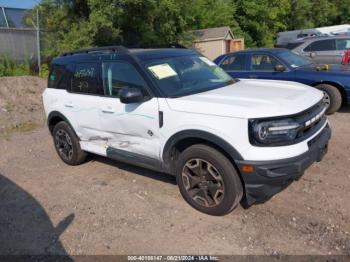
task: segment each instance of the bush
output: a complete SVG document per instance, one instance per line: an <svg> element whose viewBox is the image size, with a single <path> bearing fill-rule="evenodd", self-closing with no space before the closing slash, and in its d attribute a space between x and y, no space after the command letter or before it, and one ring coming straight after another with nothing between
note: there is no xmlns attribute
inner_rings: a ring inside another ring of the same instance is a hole
<svg viewBox="0 0 350 262"><path fill-rule="evenodd" d="M0 59L0 77L9 76L15 76L30 75L32 74L31 69L30 62L27 60L21 63L17 63L13 60L11 59L7 56L1 56Z"/></svg>
<svg viewBox="0 0 350 262"><path fill-rule="evenodd" d="M39 75L39 76L43 78L48 78L49 73L49 69L48 64L43 64L41 65L41 69Z"/></svg>

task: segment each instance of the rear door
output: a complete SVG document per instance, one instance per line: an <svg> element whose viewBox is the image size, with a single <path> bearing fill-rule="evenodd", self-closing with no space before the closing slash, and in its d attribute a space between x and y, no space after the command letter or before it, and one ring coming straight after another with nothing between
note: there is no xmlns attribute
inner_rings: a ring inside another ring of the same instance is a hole
<svg viewBox="0 0 350 262"><path fill-rule="evenodd" d="M266 53L254 53L249 56L249 67L250 71L248 77L254 79L264 79L279 80L283 80L294 81L294 73L289 70L287 66L276 57L270 54ZM276 65L283 65L286 69L283 73L275 70Z"/></svg>
<svg viewBox="0 0 350 262"><path fill-rule="evenodd" d="M247 55L243 54L228 54L218 65L232 77L235 78L248 78L249 72L247 69Z"/></svg>
<svg viewBox="0 0 350 262"><path fill-rule="evenodd" d="M331 64L337 63L338 60L337 57L336 43L335 39L324 39L326 40L322 40L314 41L304 48L302 55L309 57L315 61L316 63Z"/></svg>
<svg viewBox="0 0 350 262"><path fill-rule="evenodd" d="M92 62L86 62L82 63L78 63L70 68L71 72L68 94L63 106L65 110L65 113L73 126L77 134L82 141L97 141L102 139L101 131L101 127L99 119L100 115L100 107L103 102L103 89L100 77L101 72L100 71L101 66L100 63Z"/></svg>

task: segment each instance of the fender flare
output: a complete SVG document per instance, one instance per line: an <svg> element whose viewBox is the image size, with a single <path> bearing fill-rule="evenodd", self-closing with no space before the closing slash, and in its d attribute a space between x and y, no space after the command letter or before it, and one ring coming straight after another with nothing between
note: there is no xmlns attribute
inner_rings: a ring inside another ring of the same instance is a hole
<svg viewBox="0 0 350 262"><path fill-rule="evenodd" d="M244 160L240 153L231 145L226 141L220 137L206 131L198 130L192 129L194 130L186 130L180 131L171 136L167 141L164 147L162 157L163 161L168 162L170 161L171 153L172 148L180 141L184 139L192 138L197 139L202 139L211 143L222 149L224 151L234 160Z"/></svg>
<svg viewBox="0 0 350 262"><path fill-rule="evenodd" d="M49 128L50 133L52 134L52 131L50 127L50 123L53 118L58 117L60 118L68 124L71 128L76 136L79 138L76 133L73 127L67 118L61 113L57 111L54 111L50 112L47 118L47 125Z"/></svg>

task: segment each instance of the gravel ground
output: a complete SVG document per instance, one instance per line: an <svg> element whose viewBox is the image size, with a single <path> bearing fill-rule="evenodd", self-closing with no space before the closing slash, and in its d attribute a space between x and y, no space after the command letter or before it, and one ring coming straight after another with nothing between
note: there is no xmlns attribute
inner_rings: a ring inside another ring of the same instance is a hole
<svg viewBox="0 0 350 262"><path fill-rule="evenodd" d="M239 206L233 213L222 217L213 217L198 212L186 204L181 197L173 177L109 160L101 157L92 156L87 163L76 167L67 166L56 155L50 135L45 127L41 127L43 120L40 94L45 84L44 80L32 77L0 79L0 131L0 254L65 254L76 255L97 254L226 254L282 254L350 254L350 171L350 107L345 108L330 117L333 134L328 153L321 163L314 164L302 178L264 204L254 206L246 210ZM14 82L19 90L12 94ZM13 99L20 99L19 104ZM29 132L19 132L33 129Z"/></svg>
<svg viewBox="0 0 350 262"><path fill-rule="evenodd" d="M41 95L46 85L47 81L45 79L33 76L23 76L19 77L0 77L0 137L8 136L10 134L15 131L29 131L43 125L45 119L43 112Z"/></svg>
<svg viewBox="0 0 350 262"><path fill-rule="evenodd" d="M350 175L349 171L350 159L350 141L349 137L350 123L350 108L346 108L330 117L333 133L329 151L322 162L313 165L302 178L264 204L254 206L246 210L239 207L232 213L223 217L213 217L198 212L187 205L180 195L174 180L171 176L115 162L99 157L91 157L88 163L76 167L70 167L61 162L56 154L49 134L45 127L31 132L15 134L9 138L0 140L0 246L0 254L110 254L310 254L350 254L350 212L349 197Z"/></svg>

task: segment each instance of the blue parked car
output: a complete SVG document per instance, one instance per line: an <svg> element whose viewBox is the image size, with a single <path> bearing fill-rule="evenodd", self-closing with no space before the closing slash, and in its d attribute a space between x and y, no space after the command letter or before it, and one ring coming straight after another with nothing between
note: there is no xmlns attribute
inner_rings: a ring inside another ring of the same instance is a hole
<svg viewBox="0 0 350 262"><path fill-rule="evenodd" d="M260 49L240 51L219 56L213 61L234 78L250 78L278 80L295 81L318 88L324 92L324 102L328 105L327 114L335 113L343 103L350 103L350 66L336 65L315 65L312 61L298 55L286 49L274 48L269 49Z"/></svg>

